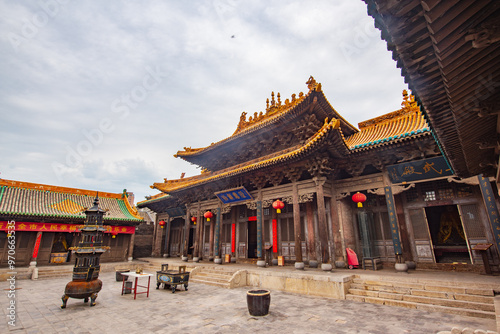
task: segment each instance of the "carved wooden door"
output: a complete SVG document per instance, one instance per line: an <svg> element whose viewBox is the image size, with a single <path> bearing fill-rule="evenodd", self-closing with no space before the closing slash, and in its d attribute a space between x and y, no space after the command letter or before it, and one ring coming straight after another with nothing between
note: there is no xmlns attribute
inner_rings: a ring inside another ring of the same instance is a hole
<svg viewBox="0 0 500 334"><path fill-rule="evenodd" d="M411 221L412 233L414 241L415 252L417 257L416 261L423 262L435 262L435 257L433 247L426 216L424 208L420 208L416 209L412 209L408 210L410 221Z"/></svg>

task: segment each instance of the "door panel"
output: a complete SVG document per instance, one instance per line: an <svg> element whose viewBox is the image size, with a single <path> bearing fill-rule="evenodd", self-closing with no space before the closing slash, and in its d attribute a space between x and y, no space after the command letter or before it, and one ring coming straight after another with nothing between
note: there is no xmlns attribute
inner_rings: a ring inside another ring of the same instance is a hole
<svg viewBox="0 0 500 334"><path fill-rule="evenodd" d="M426 218L424 208L417 209L410 209L409 213L412 226L413 235L415 240L415 245L418 261L425 262L435 262L435 260L432 243Z"/></svg>

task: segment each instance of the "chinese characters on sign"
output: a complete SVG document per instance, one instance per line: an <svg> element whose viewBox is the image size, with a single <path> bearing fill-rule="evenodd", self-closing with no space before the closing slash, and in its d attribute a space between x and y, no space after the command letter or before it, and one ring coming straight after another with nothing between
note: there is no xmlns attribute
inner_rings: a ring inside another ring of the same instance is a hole
<svg viewBox="0 0 500 334"><path fill-rule="evenodd" d="M249 193L244 187L239 187L241 188L236 188L234 189L216 193L214 194L225 204L233 203L242 201L251 200L253 199L251 195Z"/></svg>
<svg viewBox="0 0 500 334"><path fill-rule="evenodd" d="M52 232L80 232L80 228L84 225L74 224L48 223L22 222L15 222L15 231ZM113 226L105 225L106 230L105 233L112 233L116 234L120 233L125 234L135 234L135 227L131 226ZM7 226L7 221L0 221L0 231L6 231L8 227Z"/></svg>
<svg viewBox="0 0 500 334"><path fill-rule="evenodd" d="M444 157L435 157L433 158L387 166L388 172L392 183L397 183L408 182L445 176L449 176L454 175L448 166Z"/></svg>
<svg viewBox="0 0 500 334"><path fill-rule="evenodd" d="M480 187L485 205L486 206L487 214L494 232L494 236L497 243L498 248L500 249L500 228L499 213L496 205L494 196L492 188L489 180L481 175L483 174L479 174L478 177Z"/></svg>
<svg viewBox="0 0 500 334"><path fill-rule="evenodd" d="M391 187L389 186L384 188L389 217L389 221L391 229L391 233L392 235L395 254L398 255L402 254L401 242L400 241L398 227L397 222L396 213L392 191Z"/></svg>

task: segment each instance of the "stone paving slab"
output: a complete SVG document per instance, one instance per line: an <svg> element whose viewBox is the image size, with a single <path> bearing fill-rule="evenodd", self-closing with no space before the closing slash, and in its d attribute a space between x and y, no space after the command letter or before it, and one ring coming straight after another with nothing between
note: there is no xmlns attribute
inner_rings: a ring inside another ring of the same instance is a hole
<svg viewBox="0 0 500 334"><path fill-rule="evenodd" d="M0 314L4 315L0 325L0 333L136 333L254 333L258 332L275 333L434 333L441 331L450 331L454 327L496 331L495 319L483 319L381 305L293 294L271 290L271 301L270 314L264 317L253 317L249 315L246 304L246 293L251 287L227 289L191 282L187 292L182 288L173 294L170 290L156 290L153 280L149 298L144 294L138 295L136 300L129 294L121 296L121 282L116 282L114 272L101 273L103 288L98 297L96 306L90 307L80 299L69 299L66 310L60 308L64 287L71 277L64 278L16 281L15 297L11 298L9 282L0 282ZM9 303L15 301L16 326L8 325Z"/></svg>

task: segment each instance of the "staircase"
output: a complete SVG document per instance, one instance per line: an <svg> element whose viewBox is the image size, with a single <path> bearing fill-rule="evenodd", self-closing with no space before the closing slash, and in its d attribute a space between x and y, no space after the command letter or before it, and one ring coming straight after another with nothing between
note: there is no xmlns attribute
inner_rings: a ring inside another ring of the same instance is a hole
<svg viewBox="0 0 500 334"><path fill-rule="evenodd" d="M442 312L466 316L495 319L494 294L493 288L485 284L463 283L461 284L455 283L451 286L441 281L431 281L421 282L408 280L402 281L398 280L363 278L356 276L350 286L346 295L346 299L356 301L385 305L395 306L432 311Z"/></svg>
<svg viewBox="0 0 500 334"><path fill-rule="evenodd" d="M246 272L221 266L208 266L197 263L183 263L171 264L170 263L169 270L177 270L179 265L185 265L187 266L186 270L190 273L189 283L200 283L229 289L232 288L246 285ZM161 260L153 261L149 258L148 261L140 265L145 270L143 271L154 273L161 269L161 263L165 263L165 260Z"/></svg>
<svg viewBox="0 0 500 334"><path fill-rule="evenodd" d="M198 267L192 273L190 277L190 282L192 282L211 285L226 288L228 289L232 287L231 284L231 280L233 276L238 270L229 270L221 268L213 267Z"/></svg>
<svg viewBox="0 0 500 334"><path fill-rule="evenodd" d="M38 267L38 279L42 279L59 278L66 277L71 280L73 271L73 266L67 265L63 265L65 266L44 266Z"/></svg>

